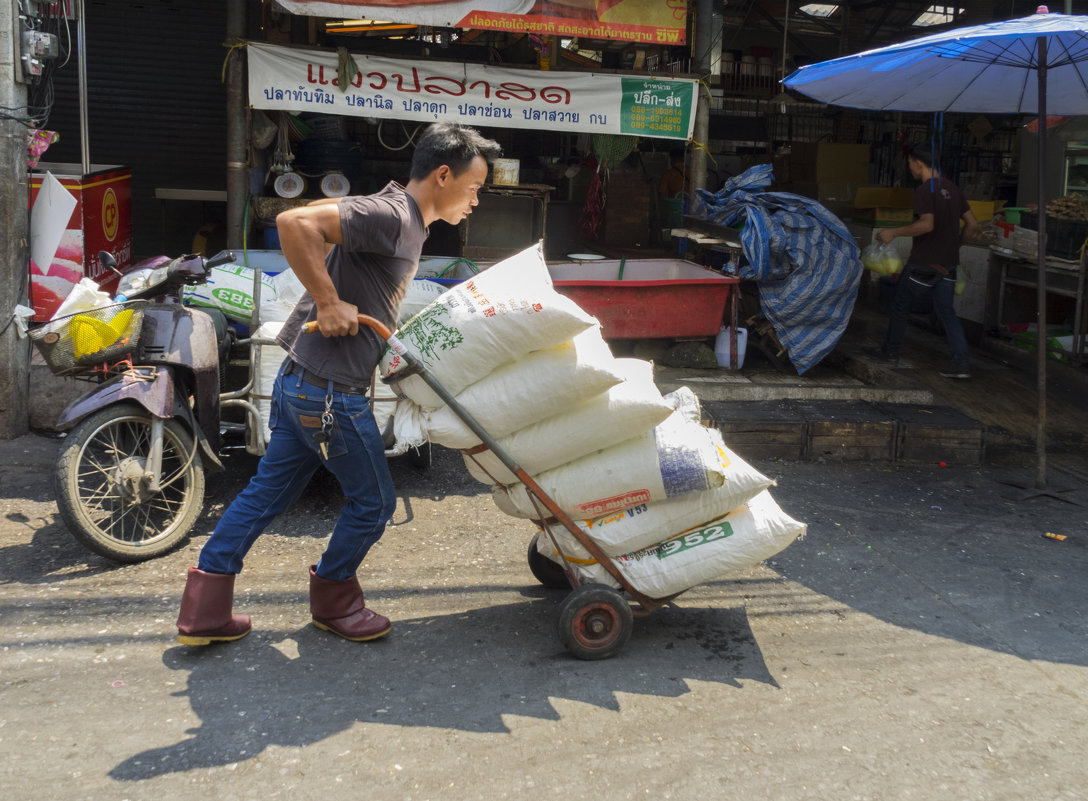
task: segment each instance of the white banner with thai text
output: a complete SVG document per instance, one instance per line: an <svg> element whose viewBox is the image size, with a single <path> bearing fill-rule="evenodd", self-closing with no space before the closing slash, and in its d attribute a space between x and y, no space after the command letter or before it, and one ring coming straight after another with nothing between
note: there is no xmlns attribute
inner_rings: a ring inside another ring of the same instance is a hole
<svg viewBox="0 0 1088 801"><path fill-rule="evenodd" d="M514 69L456 62L401 60L379 56L353 55L357 69L343 92L337 87L338 57L335 51L297 49L259 43L249 43L249 98L253 108L427 122L451 120L473 125L690 140L694 126L695 80Z"/></svg>

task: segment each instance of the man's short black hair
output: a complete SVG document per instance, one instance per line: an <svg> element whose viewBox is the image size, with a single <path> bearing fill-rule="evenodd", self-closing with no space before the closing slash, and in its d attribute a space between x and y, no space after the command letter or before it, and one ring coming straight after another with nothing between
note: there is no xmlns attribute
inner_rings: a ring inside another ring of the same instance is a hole
<svg viewBox="0 0 1088 801"><path fill-rule="evenodd" d="M501 155L501 148L497 142L486 138L475 129L452 122L443 121L431 124L423 134L416 146L411 163L410 180L420 180L442 165L448 165L456 178L466 170L478 155L489 164Z"/></svg>
<svg viewBox="0 0 1088 801"><path fill-rule="evenodd" d="M927 144L920 143L912 146L909 152L909 158L913 159L920 162L927 168L932 169L934 166L934 158L932 150Z"/></svg>

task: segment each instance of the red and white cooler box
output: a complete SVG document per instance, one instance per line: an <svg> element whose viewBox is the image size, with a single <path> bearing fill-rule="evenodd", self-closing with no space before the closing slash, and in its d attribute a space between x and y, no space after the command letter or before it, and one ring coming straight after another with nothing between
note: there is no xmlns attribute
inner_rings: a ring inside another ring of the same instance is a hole
<svg viewBox="0 0 1088 801"><path fill-rule="evenodd" d="M79 164L41 162L32 174L30 203L32 209L47 173L51 173L77 201L52 262L47 268L32 262L30 268L31 298L35 312L34 321L48 321L74 286L84 277L92 278L106 293L114 294L119 277L102 266L98 259L98 252L104 250L113 255L122 271L132 263L132 213L131 168L119 166L91 165L91 171L83 175Z"/></svg>

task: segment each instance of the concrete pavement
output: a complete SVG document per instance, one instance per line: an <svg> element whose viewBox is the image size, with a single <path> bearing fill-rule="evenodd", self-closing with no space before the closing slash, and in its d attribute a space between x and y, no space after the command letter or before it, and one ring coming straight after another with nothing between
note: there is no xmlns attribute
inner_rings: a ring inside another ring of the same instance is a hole
<svg viewBox="0 0 1088 801"><path fill-rule="evenodd" d="M47 480L58 441L34 435L0 443L0 783L9 801L92 799L525 799L592 796L603 799L1088 799L1082 740L1088 718L1088 583L1088 509L1048 497L1025 500L1000 479L1021 477L1015 468L942 468L871 464L756 462L780 483L773 493L786 511L809 524L808 535L762 566L696 588L637 624L626 648L612 660L590 663L570 659L556 637L553 616L564 594L537 586L525 564L531 527L502 515L449 451L440 450L427 472L393 462L400 502L392 525L359 574L372 606L395 620L390 637L368 645L343 642L308 625L305 566L316 560L338 509L338 490L323 479L259 541L238 581L237 607L255 617L255 632L237 643L198 650L176 645L173 624L185 574L221 508L245 482L254 460L231 456L227 477L214 483L196 536L178 552L139 565L115 566L83 550L60 525ZM1067 475L1054 476L1068 498L1088 503L1088 488Z"/></svg>

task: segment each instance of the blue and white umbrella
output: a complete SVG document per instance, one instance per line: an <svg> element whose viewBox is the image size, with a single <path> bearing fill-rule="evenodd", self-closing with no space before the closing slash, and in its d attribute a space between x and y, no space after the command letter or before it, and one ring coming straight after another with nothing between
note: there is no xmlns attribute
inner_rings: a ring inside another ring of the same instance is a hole
<svg viewBox="0 0 1088 801"><path fill-rule="evenodd" d="M1046 148L1045 121L1048 114L1071 116L1088 115L1088 16L1052 14L1042 5L1034 16L959 28L897 44L802 67L783 80L785 86L823 103L861 109L899 111L1031 114L1039 117L1038 158L1039 244L1038 255L1038 330L1046 328L1045 232L1046 228ZM1046 342L1040 335L1038 351L1037 489L1046 487Z"/></svg>
<svg viewBox="0 0 1088 801"><path fill-rule="evenodd" d="M964 27L873 50L799 68L782 82L786 86L824 103L862 109L921 112L941 111L975 113L1042 114L1039 78L1045 76L1045 111L1049 114L1072 116L1088 114L1088 16L1073 16L1049 13L1041 11L1025 18Z"/></svg>

